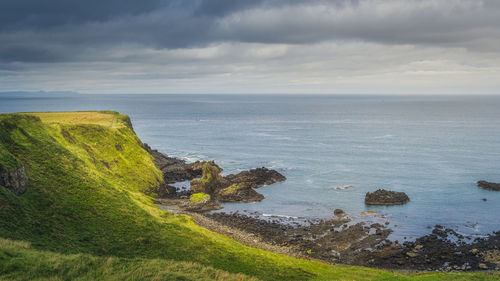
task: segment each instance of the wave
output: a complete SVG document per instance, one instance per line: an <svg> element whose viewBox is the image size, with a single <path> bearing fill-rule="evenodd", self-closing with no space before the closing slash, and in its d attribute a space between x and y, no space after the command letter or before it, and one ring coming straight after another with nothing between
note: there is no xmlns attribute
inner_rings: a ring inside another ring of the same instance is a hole
<svg viewBox="0 0 500 281"><path fill-rule="evenodd" d="M278 217L283 218L294 219L298 219L298 217L292 216L283 215L269 214L265 214L265 213L261 216L268 217Z"/></svg>
<svg viewBox="0 0 500 281"><path fill-rule="evenodd" d="M335 190L343 190L355 188L354 187L353 185L345 185L343 186L336 186L332 188Z"/></svg>
<svg viewBox="0 0 500 281"><path fill-rule="evenodd" d="M395 136L391 134L385 134L387 135L377 136L373 137L373 139L381 139L392 138Z"/></svg>

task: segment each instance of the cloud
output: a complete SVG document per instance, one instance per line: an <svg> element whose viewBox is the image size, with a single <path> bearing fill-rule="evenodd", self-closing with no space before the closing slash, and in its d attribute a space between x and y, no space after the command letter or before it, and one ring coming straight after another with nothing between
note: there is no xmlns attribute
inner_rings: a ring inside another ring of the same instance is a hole
<svg viewBox="0 0 500 281"><path fill-rule="evenodd" d="M473 84L480 84L482 74L487 86L492 73L498 72L500 47L500 2L493 0L411 0L407 1L387 0L253 0L147 0L138 2L134 0L88 1L58 0L49 1L27 0L5 0L0 2L0 82L12 88L25 82L24 75L48 87L62 87L61 83L43 82L49 73L77 81L73 85L87 81L102 81L105 77L111 86L127 80L155 82L149 85L154 92L164 88L165 81L190 88L186 81L210 84L219 90L228 77L240 81L234 85L247 87L244 91L256 90L255 82L284 92L287 86L318 90L315 85L336 85L358 81L375 83L366 77L377 77L382 80L384 75L406 79L411 86L416 76L445 81L445 76L464 77L469 73ZM85 81L80 80L81 75L87 75ZM80 88L89 91L96 91L84 87Z"/></svg>

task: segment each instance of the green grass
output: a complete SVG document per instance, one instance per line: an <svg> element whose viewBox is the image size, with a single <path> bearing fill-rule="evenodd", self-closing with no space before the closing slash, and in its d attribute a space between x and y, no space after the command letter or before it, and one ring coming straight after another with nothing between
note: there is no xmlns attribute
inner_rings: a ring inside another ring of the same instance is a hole
<svg viewBox="0 0 500 281"><path fill-rule="evenodd" d="M119 281L124 280L248 280L258 280L242 274L232 274L206 266L189 262L181 262L163 259L126 258L112 257L102 257L83 254L65 255L53 252L33 250L28 243L0 239L0 280L115 280Z"/></svg>
<svg viewBox="0 0 500 281"><path fill-rule="evenodd" d="M232 184L232 185L228 187L223 189L222 191L221 189L221 193L226 194L226 195L231 194L235 192L240 188L241 188L241 186L237 184Z"/></svg>
<svg viewBox="0 0 500 281"><path fill-rule="evenodd" d="M29 184L26 194L19 196L0 186L0 238L25 241L21 243L4 240L0 244L0 280L29 280L34 276L41 276L41 280L75 279L80 276L84 279L162 279L151 274L158 272L167 279L173 279L176 272L183 272L183 267L192 267L178 280L205 279L217 279L217 273L230 280L236 273L265 280L500 280L499 274L428 274L410 275L360 267L327 265L321 262L302 260L244 246L230 239L195 225L188 216L168 214L155 206L149 192L162 181L161 172L155 168L150 155L141 147L141 142L131 129L129 117L113 112L86 112L82 118L82 113L32 113L0 115L0 165L8 169L24 164Z"/></svg>
<svg viewBox="0 0 500 281"><path fill-rule="evenodd" d="M48 112L26 113L25 114L39 117L43 123L62 124L70 125L91 124L115 128L126 125L122 122L118 122L119 115L112 111L98 112L89 111L89 112L81 111L83 112Z"/></svg>
<svg viewBox="0 0 500 281"><path fill-rule="evenodd" d="M195 193L190 196L190 201L194 203L199 202L203 200L204 201L209 201L211 196L205 193Z"/></svg>

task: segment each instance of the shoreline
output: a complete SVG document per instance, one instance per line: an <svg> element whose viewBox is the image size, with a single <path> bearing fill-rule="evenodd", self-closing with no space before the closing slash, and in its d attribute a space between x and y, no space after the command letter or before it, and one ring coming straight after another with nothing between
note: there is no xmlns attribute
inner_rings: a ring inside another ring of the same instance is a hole
<svg viewBox="0 0 500 281"><path fill-rule="evenodd" d="M240 213L210 212L224 208L219 202L253 202L263 200L265 197L253 190L286 179L283 175L263 167L221 177L222 168L213 162L199 161L189 164L184 160L168 156L143 144L144 148L154 157L156 166L162 171L166 185L159 187L157 204L162 210L177 214L190 215L198 225L231 238L247 246L266 250L295 257L318 260L329 263L362 266L394 270L425 271L440 271L444 272L457 271L500 270L500 231L489 234L484 238L475 238L462 235L451 229L436 224L430 234L419 236L413 241L393 241L387 238L393 231L389 226L390 222L384 217L373 220L349 217L343 210L338 209L332 212L332 217L325 219L294 218L286 216L264 218ZM194 201L192 197L193 192L197 195L202 194L208 198L201 201ZM378 190L390 194L401 194L393 191ZM186 181L190 181L191 188L187 188ZM227 198L228 190L233 193Z"/></svg>
<svg viewBox="0 0 500 281"><path fill-rule="evenodd" d="M411 272L428 272L432 271L447 272L464 271L471 272L500 270L499 263L494 261L495 257L500 254L498 247L500 243L500 231L489 235L487 239L478 239L474 242L469 244L463 242L463 237L452 230L437 225L431 234L420 237L415 242L395 243L386 239L392 231L380 224L374 223L370 225L360 222L347 226L351 220L347 217L340 217L314 222L309 226L295 226L277 221L271 222L245 215L237 214L197 212L188 211L182 208L182 202L186 199L160 199L157 204L162 210L177 214L183 214L192 217L195 223L205 228L233 239L244 245L298 258L322 261L331 264L342 264ZM452 244L449 239L457 239Z"/></svg>

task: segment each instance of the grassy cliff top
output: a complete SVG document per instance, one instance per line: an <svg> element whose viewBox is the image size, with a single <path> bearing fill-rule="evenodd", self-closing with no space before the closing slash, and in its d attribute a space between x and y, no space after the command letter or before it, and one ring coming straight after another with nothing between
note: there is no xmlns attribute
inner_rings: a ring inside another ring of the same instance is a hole
<svg viewBox="0 0 500 281"><path fill-rule="evenodd" d="M30 112L14 114L8 113L4 114L0 114L0 119L3 119L9 116L17 115L37 116L43 123L52 124L81 125L90 124L113 128L117 128L130 126L130 118L126 115L120 114L115 111L76 111L72 112Z"/></svg>
<svg viewBox="0 0 500 281"><path fill-rule="evenodd" d="M161 173L154 165L152 157L142 147L139 139L132 130L129 117L115 112L62 112L54 113L0 114L0 167L24 166L28 180L27 192L18 197L6 187L0 186L0 280L28 280L40 276L39 280L117 280L165 279L188 280L196 279L213 280L255 278L263 280L498 280L499 274L409 274L352 266L335 266L315 261L303 260L243 246L235 241L194 224L189 216L171 214L158 209L148 191L163 182ZM146 275L163 270L166 275Z"/></svg>
<svg viewBox="0 0 500 281"><path fill-rule="evenodd" d="M118 115L110 112L99 112L90 111L86 112L45 112L27 113L28 115L32 115L36 116L40 118L42 122L47 123L55 123L76 125L77 124L92 124L104 126L108 127L112 127L123 126L123 123L118 121Z"/></svg>

